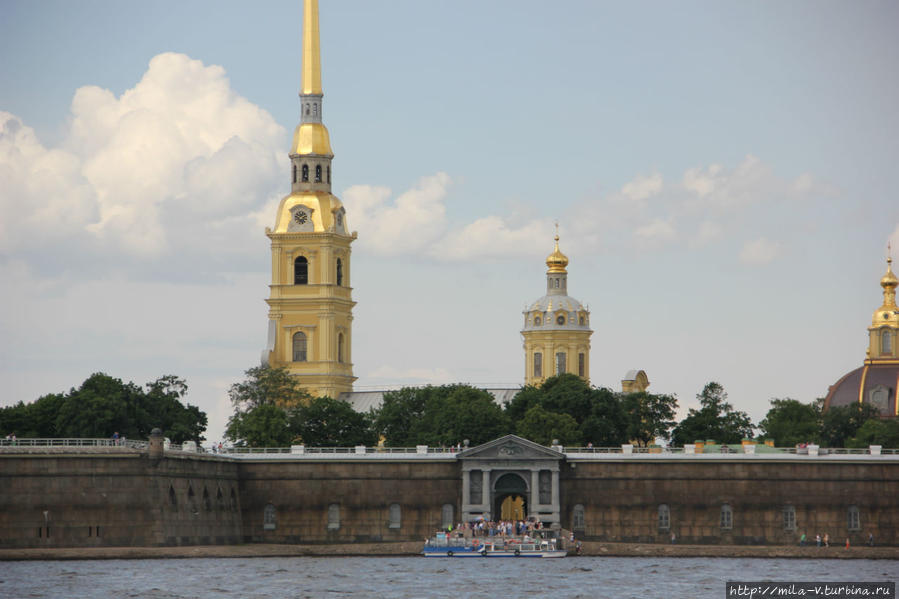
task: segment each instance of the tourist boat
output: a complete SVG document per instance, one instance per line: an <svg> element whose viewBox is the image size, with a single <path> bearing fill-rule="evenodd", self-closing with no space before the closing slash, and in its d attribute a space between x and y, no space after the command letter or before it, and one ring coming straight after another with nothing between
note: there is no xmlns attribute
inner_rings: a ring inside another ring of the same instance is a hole
<svg viewBox="0 0 899 599"><path fill-rule="evenodd" d="M567 556L567 551L558 547L556 538L511 537L454 538L444 533L440 533L426 541L423 551L424 557L449 557L526 558L558 558Z"/></svg>

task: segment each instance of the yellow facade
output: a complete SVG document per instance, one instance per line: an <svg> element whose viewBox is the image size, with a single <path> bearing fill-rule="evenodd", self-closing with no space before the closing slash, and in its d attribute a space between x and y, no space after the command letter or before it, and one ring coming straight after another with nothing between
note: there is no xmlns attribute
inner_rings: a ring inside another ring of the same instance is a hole
<svg viewBox="0 0 899 599"><path fill-rule="evenodd" d="M321 120L322 101L317 0L305 0L303 43L303 85L301 95L301 123L297 128L289 154L291 162L291 193L283 198L279 206L274 228L266 228L266 234L271 241L272 265L269 305L269 339L262 358L263 363L275 367L285 367L300 380L301 386L313 395L336 397L342 392L351 391L355 379L352 366L352 289L350 285L351 244L357 233L349 233L344 206L331 192L331 162L333 155L327 130Z"/></svg>
<svg viewBox="0 0 899 599"><path fill-rule="evenodd" d="M590 382L590 338L592 334L589 311L577 300L567 295L567 269L568 259L559 249L557 234L553 253L547 259L547 293L529 306L524 312L524 325L521 333L524 340L525 360L525 384L538 386L549 377L564 373L573 373Z"/></svg>
<svg viewBox="0 0 899 599"><path fill-rule="evenodd" d="M887 257L887 270L880 282L883 292L883 303L872 315L872 325L868 328L869 334L869 346L867 352L866 364L885 363L896 363L899 359L899 315L899 308L896 303L896 289L899 281L891 269L892 258Z"/></svg>

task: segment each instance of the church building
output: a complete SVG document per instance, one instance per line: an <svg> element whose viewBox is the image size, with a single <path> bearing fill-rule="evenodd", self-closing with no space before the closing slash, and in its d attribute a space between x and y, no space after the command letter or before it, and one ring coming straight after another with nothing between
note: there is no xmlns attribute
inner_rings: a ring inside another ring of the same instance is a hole
<svg viewBox="0 0 899 599"><path fill-rule="evenodd" d="M871 405L877 408L881 416L899 416L899 402L897 402L897 389L899 385L899 310L896 303L896 288L899 281L891 269L892 258L888 256L886 274L880 279L884 303L873 312L871 325L868 329L869 341L865 359L862 366L846 374L831 386L825 400L824 409L851 404L857 402Z"/></svg>
<svg viewBox="0 0 899 599"><path fill-rule="evenodd" d="M290 194L281 199L273 229L265 228L271 243L272 268L270 289L268 341L262 355L262 364L274 367L286 367L311 394L338 397L340 393L351 391L354 380L352 361L352 309L350 247L357 234L349 232L344 206L331 192L333 154L327 129L322 121L322 90L317 0L308 0L304 3L301 108L300 124L296 127L290 151Z"/></svg>

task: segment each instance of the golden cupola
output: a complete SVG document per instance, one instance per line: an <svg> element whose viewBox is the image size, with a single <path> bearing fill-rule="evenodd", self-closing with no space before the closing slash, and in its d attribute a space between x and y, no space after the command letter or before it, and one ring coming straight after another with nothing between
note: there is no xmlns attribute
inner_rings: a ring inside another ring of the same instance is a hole
<svg viewBox="0 0 899 599"><path fill-rule="evenodd" d="M546 259L546 264L548 268L548 273L567 273L566 268L569 262L569 258L561 252L559 248L559 237L557 233L554 238L555 243L554 250Z"/></svg>
<svg viewBox="0 0 899 599"><path fill-rule="evenodd" d="M899 308L896 303L896 289L899 284L899 280L891 269L892 258L888 256L887 261L887 269L885 275L881 278L880 283L883 290L883 303L874 313L872 317L872 328L885 326L899 330Z"/></svg>

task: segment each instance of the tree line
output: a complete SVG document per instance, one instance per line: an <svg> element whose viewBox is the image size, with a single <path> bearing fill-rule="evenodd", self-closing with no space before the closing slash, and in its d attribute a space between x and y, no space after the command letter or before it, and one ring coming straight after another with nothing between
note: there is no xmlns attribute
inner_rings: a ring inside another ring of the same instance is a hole
<svg viewBox="0 0 899 599"><path fill-rule="evenodd" d="M125 438L148 439L152 428L160 427L175 444L190 440L201 442L207 425L207 415L195 406L185 405L181 400L189 389L184 380L172 375L163 376L141 387L131 382L127 383L103 373L96 373L87 378L78 388L72 388L69 392L45 395L30 403L20 402L12 406L0 408L0 430L6 435L15 435L20 438L109 438L116 433Z"/></svg>
<svg viewBox="0 0 899 599"><path fill-rule="evenodd" d="M231 386L229 394L233 410L224 436L235 444L254 447L282 447L300 443L315 447L373 445L383 442L387 447L452 446L467 440L472 446L512 433L547 446L555 440L566 446L614 447L627 442L646 447L663 438L678 447L701 439L736 445L746 438L771 439L780 447L812 442L827 447L866 447L871 444L899 448L899 418L879 418L876 409L863 403L823 410L823 399L806 404L791 398L773 399L765 418L754 426L747 413L733 409L721 384L710 381L696 397L700 404L679 421L675 420L678 404L674 394L624 393L591 386L575 375L565 374L549 378L540 386L525 386L501 407L487 391L462 384L405 388L384 393L381 406L366 413L357 413L349 403L328 397L311 397L284 368L257 367L246 370L246 379ZM33 402L0 408L0 432L21 437L66 438L109 438L116 432L127 438L146 439L153 428L160 427L173 442L203 441L208 416L196 407L183 402L189 388L183 379L168 374L142 386L97 372L69 392L45 395Z"/></svg>
<svg viewBox="0 0 899 599"><path fill-rule="evenodd" d="M792 399L773 399L766 417L756 426L745 412L736 410L727 400L727 393L719 383L709 382L697 396L699 407L690 409L682 421L675 420L678 403L674 394L624 393L591 386L572 373L550 377L540 386L525 386L506 404L500 407L489 392L462 384L404 388L384 393L381 406L366 413L356 412L348 402L326 397L311 397L286 370L261 367L248 369L245 380L232 386L229 393L234 409L225 436L237 445L281 447L294 444L322 447L384 444L388 447L453 446L468 441L471 447L511 433L544 445L556 441L565 446L615 447L627 442L646 447L663 438L678 447L699 440L738 445L745 439L773 439L778 447L812 442L831 447L865 447L872 444L899 448L899 419L879 419L874 408L862 404L823 410L822 399L807 405Z"/></svg>

